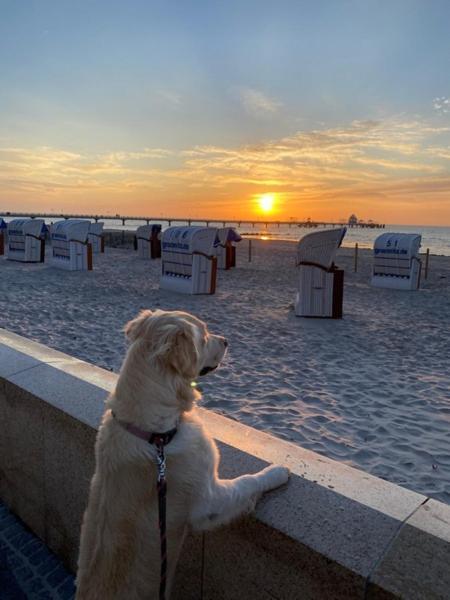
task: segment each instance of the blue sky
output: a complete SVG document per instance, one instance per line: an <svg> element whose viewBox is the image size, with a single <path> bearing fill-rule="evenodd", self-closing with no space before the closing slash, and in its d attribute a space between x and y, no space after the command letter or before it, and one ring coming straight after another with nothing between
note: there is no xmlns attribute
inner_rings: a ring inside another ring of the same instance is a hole
<svg viewBox="0 0 450 600"><path fill-rule="evenodd" d="M436 190L436 177L441 185L436 216L450 213L442 197L442 178L449 179L447 152L450 147L448 100L450 96L450 2L446 1L260 1L186 1L172 2L56 0L50 1L0 0L2 18L0 22L0 143L4 158L0 165L0 208L6 208L7 200L30 202L25 195L35 191L36 202L47 203L60 193L62 202L77 200L76 179L59 180L55 171L34 165L28 178L24 167L11 178L11 163L30 164L17 150L50 153L77 162L71 167L83 170L82 185L90 187L86 175L113 154L116 161L110 182L115 182L113 214L124 197L130 209L144 201L157 202L165 192L176 200L181 194L174 183L186 186L186 173L196 148L214 148L240 154L245 148L273 146L300 133L344 131L353 129L355 122L377 123L384 130L387 149L397 144L400 127L416 128L419 136L420 165L436 165L435 173L414 171L414 178L433 183L429 190ZM306 201L311 213L313 197L292 185L296 175L292 167L289 186L258 171L244 182L241 175L220 183L188 176L191 199L195 190L200 203L211 197L222 199L222 210L238 195L240 200L273 191L280 194L280 209L294 210L289 203ZM92 194L104 209L107 203L101 192L103 178L92 178ZM316 189L317 210L332 211L331 188L325 201ZM377 154L382 168L387 169L386 160L396 161L399 156ZM136 171L130 180L118 177L117 159L121 170ZM361 202L369 196L374 190L361 190ZM411 145L403 156L415 161ZM300 162L297 177L305 179ZM388 199L384 190L383 215ZM316 165L320 173L325 156ZM364 155L373 156L373 146ZM215 168L224 171L224 161ZM392 134L388 123L396 123ZM283 165L294 159L283 157ZM363 202L361 211L371 207Z"/></svg>

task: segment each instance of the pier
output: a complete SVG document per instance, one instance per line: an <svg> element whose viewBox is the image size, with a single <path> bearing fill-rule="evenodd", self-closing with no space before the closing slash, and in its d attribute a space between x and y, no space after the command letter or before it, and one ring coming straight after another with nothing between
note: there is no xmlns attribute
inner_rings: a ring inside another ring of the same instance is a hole
<svg viewBox="0 0 450 600"><path fill-rule="evenodd" d="M292 219L287 221L266 219L236 219L190 218L160 216L156 217L148 216L112 215L100 215L57 213L45 212L41 213L6 211L0 211L0 217L36 218L40 218L48 220L75 219L85 219L96 222L100 221L120 221L124 227L128 221L133 221L144 222L149 225L152 222L167 222L170 226L174 224L185 224L192 225L205 224L206 226L217 225L224 227L233 225L240 227L244 224L253 226L261 226L267 228L270 226L282 226L307 228L330 227L337 227L348 226L358 228L385 228L385 224L377 223L371 221L354 223L349 224L344 221L335 222L327 221L298 220Z"/></svg>

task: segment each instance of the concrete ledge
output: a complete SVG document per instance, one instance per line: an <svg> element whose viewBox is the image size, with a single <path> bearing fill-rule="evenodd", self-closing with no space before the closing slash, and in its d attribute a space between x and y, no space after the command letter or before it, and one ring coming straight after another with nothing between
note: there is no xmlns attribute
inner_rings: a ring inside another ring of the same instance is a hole
<svg viewBox="0 0 450 600"><path fill-rule="evenodd" d="M203 409L198 409L204 422L217 441L222 454L221 477L233 477L246 472L254 472L270 462L288 464L293 474L287 488L268 494L258 506L255 515L226 528L188 539L179 564L174 598L192 599L279 598L450 598L450 506L435 501ZM89 483L94 469L94 443L106 395L115 385L116 375L0 329L0 418L3 426L0 438L0 496L74 571L76 564L81 519L85 508Z"/></svg>

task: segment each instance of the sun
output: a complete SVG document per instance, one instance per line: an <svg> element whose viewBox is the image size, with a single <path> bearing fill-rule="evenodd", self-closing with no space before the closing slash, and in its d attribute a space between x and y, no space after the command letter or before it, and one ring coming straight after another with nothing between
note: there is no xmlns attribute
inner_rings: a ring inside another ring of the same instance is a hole
<svg viewBox="0 0 450 600"><path fill-rule="evenodd" d="M274 206L275 200L275 195L270 193L267 193L260 196L259 196L258 200L260 209L265 213L268 213L272 211Z"/></svg>

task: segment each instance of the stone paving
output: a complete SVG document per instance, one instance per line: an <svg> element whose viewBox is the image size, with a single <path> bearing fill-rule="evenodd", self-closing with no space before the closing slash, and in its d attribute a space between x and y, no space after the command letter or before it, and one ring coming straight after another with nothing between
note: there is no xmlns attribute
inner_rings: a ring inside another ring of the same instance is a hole
<svg viewBox="0 0 450 600"><path fill-rule="evenodd" d="M56 556L8 510L4 504L0 503L0 600L73 600L75 593L74 576L64 568L62 564Z"/></svg>

